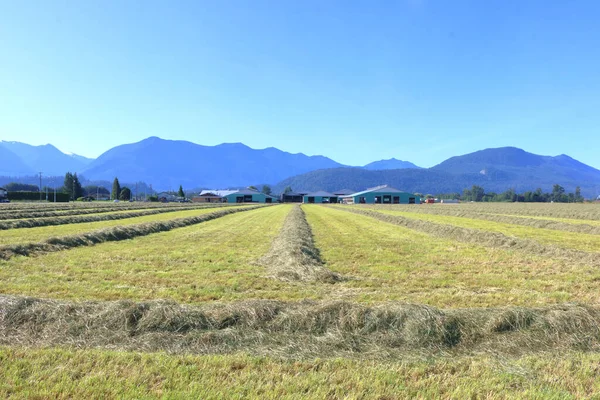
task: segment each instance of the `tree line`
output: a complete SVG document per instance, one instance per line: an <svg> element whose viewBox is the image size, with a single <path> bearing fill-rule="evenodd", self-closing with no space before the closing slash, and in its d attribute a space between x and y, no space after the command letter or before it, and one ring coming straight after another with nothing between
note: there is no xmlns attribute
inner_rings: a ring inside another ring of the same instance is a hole
<svg viewBox="0 0 600 400"><path fill-rule="evenodd" d="M436 196L441 199L456 199L464 201L485 202L553 202L568 203L583 202L584 198L581 194L580 186L576 188L574 193L567 193L561 185L555 183L552 192L544 192L540 187L534 191L527 191L523 193L518 193L513 189L509 189L501 193L490 192L486 193L484 188L475 184L470 188L464 189L462 193L446 193ZM431 195L421 196L426 197Z"/></svg>

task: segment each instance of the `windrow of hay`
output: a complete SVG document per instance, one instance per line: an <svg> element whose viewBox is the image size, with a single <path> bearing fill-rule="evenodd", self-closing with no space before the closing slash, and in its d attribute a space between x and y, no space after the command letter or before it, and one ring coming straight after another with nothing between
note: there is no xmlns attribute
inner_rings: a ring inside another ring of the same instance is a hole
<svg viewBox="0 0 600 400"><path fill-rule="evenodd" d="M214 208L219 207L224 205L219 204L210 206L195 206L181 207L159 208L135 210L118 210L121 211L128 211L111 214L102 212L91 213L84 215L73 215L35 219L24 219L9 221L0 221L0 230L40 227L93 222L115 220L125 219L157 214L198 209Z"/></svg>
<svg viewBox="0 0 600 400"><path fill-rule="evenodd" d="M287 216L278 236L273 241L269 252L257 262L266 268L269 276L285 281L306 281L333 283L344 280L342 276L327 269L321 259L319 250L314 244L312 232L300 205L295 205Z"/></svg>
<svg viewBox="0 0 600 400"><path fill-rule="evenodd" d="M539 219L543 217L529 218L526 216L521 217L477 212L463 209L458 210L453 207L443 208L445 207L433 207L429 206L409 209L405 208L399 209L395 206L369 206L369 208L385 210L407 212L428 214L446 216L483 220L538 228L588 234L600 234L600 225L593 225L576 223L570 223L552 220Z"/></svg>
<svg viewBox="0 0 600 400"><path fill-rule="evenodd" d="M561 248L550 245L542 244L533 240L507 236L501 233L466 228L445 224L380 213L369 209L362 209L351 207L344 207L334 206L334 208L357 214L368 216L379 220L426 233L432 236L489 247L509 249L559 259L579 265L600 266L600 254L577 250Z"/></svg>
<svg viewBox="0 0 600 400"><path fill-rule="evenodd" d="M596 204L537 203L464 203L457 205L448 205L448 206L471 211L476 212L537 217L545 217L586 220L595 221L600 221L600 206ZM445 207L445 205L434 205L435 208L440 207Z"/></svg>
<svg viewBox="0 0 600 400"><path fill-rule="evenodd" d="M184 209L192 207L204 207L205 205L176 204L172 203L168 204L156 203L123 203L123 205L113 206L91 207L64 208L49 210L37 208L35 209L21 209L0 211L0 221L23 219L61 217L81 215L99 214L111 212L145 210L162 209Z"/></svg>
<svg viewBox="0 0 600 400"><path fill-rule="evenodd" d="M413 354L475 354L486 353L517 356L544 351L600 351L600 309L596 306L572 304L554 305L541 308L504 308L441 310L430 306L395 303L386 303L371 307L349 302L315 302L307 301L291 303L262 300L224 304L216 303L198 306L182 305L167 301L155 301L136 303L131 301L74 303L0 295L0 344L23 346L71 346L79 348L98 348L207 354L243 352L287 358L321 357L396 358Z"/></svg>
<svg viewBox="0 0 600 400"><path fill-rule="evenodd" d="M84 246L90 246L104 242L125 240L160 232L165 232L174 229L189 226L225 216L234 213L252 210L266 206L262 205L257 205L237 208L228 208L214 212L197 216L184 218L179 218L167 221L159 221L123 226L119 226L97 230L76 235L56 237L48 239L42 242L25 244L0 246L0 259L7 260L17 255L28 256L43 253L61 251L67 249Z"/></svg>

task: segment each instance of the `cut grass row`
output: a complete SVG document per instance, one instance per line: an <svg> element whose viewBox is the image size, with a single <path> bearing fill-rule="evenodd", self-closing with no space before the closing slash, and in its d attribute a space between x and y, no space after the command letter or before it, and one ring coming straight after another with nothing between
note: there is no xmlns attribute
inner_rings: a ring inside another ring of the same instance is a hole
<svg viewBox="0 0 600 400"><path fill-rule="evenodd" d="M266 357L254 357L242 354L206 356L170 355L159 353L142 354L131 352L61 349L0 348L0 397L19 399L42 398L64 399L69 398L184 398L210 399L239 398L284 399L341 399L466 398L504 399L523 398L556 399L593 398L600 390L600 381L597 377L600 358L598 354L573 353L556 355L545 354L515 359L497 359L485 356L467 357L458 359L442 358L430 360L407 360L388 363L338 359L334 360L282 361Z"/></svg>
<svg viewBox="0 0 600 400"><path fill-rule="evenodd" d="M600 239L599 235L568 232L517 225L471 218L449 216L447 215L437 215L415 212L396 211L389 207L370 208L366 209L360 206L348 206L348 210L361 212L369 210L374 211L380 214L399 217L412 220L429 222L437 224L439 230L443 231L443 225L463 228L490 233L499 233L508 237L513 237L535 241L541 244L547 244L560 248L578 250L586 252L600 253Z"/></svg>
<svg viewBox="0 0 600 400"><path fill-rule="evenodd" d="M217 303L194 306L162 301L138 303L129 301L72 303L0 295L0 345L11 345L45 347L52 346L74 346L80 348L106 348L145 351L165 351L171 353L218 354L244 352L255 355L262 354L280 358L302 359L343 357L378 360L392 360L402 356L494 354L500 352L506 357L516 357L548 351L600 351L600 307L566 304L535 308L475 308L442 310L435 307L388 302L370 306L347 302L331 301L311 302L251 301L245 300L228 304Z"/></svg>
<svg viewBox="0 0 600 400"><path fill-rule="evenodd" d="M56 252L68 249L85 246L92 246L100 243L122 241L161 232L166 232L174 229L197 224L227 215L233 213L252 210L262 206L250 206L248 207L231 207L212 212L185 218L178 218L165 221L154 221L150 223L145 223L102 229L77 235L54 237L41 242L15 245L8 245L0 246L0 258L7 260L17 255L26 256L37 255L50 252ZM212 211L212 209L207 209L207 211Z"/></svg>
<svg viewBox="0 0 600 400"><path fill-rule="evenodd" d="M84 247L32 257L15 257L7 261L0 261L0 292L54 298L116 300L121 299L132 299L141 300L163 298L184 302L200 302L212 300L237 300L247 298L281 298L285 283L267 278L265 269L255 262L268 251L273 238L277 235L291 206L283 205L261 208L241 213L236 213L196 225L125 241L99 244L93 247Z"/></svg>
<svg viewBox="0 0 600 400"><path fill-rule="evenodd" d="M82 215L71 215L59 217L55 217L28 219L13 220L7 221L0 221L0 230L38 227L85 223L101 221L118 220L166 213L183 211L222 207L221 205L213 205L215 206L159 208L150 209L120 210L117 212L101 213L97 213Z"/></svg>
<svg viewBox="0 0 600 400"><path fill-rule="evenodd" d="M583 220L600 221L600 205L596 204L575 204L553 203L463 203L455 205L447 205L437 204L428 206L439 207L453 207L459 210L467 210L475 212L484 212L498 214L556 218L566 219Z"/></svg>
<svg viewBox="0 0 600 400"><path fill-rule="evenodd" d="M122 203L126 205L84 208L76 208L64 210L42 211L29 210L5 211L4 212L0 211L0 221L17 220L27 220L35 218L63 217L81 215L97 214L113 212L129 212L137 210L170 209L187 209L195 207L201 207L204 205L171 205L173 204L159 206L149 205L153 203L134 203L134 205Z"/></svg>
<svg viewBox="0 0 600 400"><path fill-rule="evenodd" d="M600 235L600 221L583 220L563 219L547 217L515 216L500 214L486 213L463 209L461 210L451 206L442 206L438 207L424 206L418 207L396 206L386 206L377 205L369 207L374 209L414 213L475 219L508 224L528 226L530 227L565 231L569 232Z"/></svg>
<svg viewBox="0 0 600 400"><path fill-rule="evenodd" d="M4 230L0 230L0 244L5 245L35 243L47 240L56 237L82 234L88 232L100 229L161 221L167 221L179 218L186 218L201 215L216 211L211 208L197 208L185 210L153 215L140 216L114 220L109 220L72 224L67 224L52 226L46 226L30 228L23 228ZM236 207L249 207L247 206L233 206Z"/></svg>

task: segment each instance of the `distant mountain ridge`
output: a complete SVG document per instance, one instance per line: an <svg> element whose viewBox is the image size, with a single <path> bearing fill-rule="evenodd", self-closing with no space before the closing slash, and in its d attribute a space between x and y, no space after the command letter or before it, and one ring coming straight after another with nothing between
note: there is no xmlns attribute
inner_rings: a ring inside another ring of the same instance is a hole
<svg viewBox="0 0 600 400"><path fill-rule="evenodd" d="M333 190L337 187L348 187L354 191L383 184L388 184L394 187L412 192L429 193L440 193L459 192L474 185L480 185L488 192L501 192L511 188L519 192L541 188L546 191L551 191L553 184L559 184L572 193L579 185L583 195L592 198L600 194L600 171L565 155L561 155L553 157L536 155L514 147L503 148L487 149L451 158L429 169L406 169L373 171L355 168L343 168L315 171L287 179L277 184L273 189L277 192L290 185L294 190L313 191L318 189Z"/></svg>
<svg viewBox="0 0 600 400"><path fill-rule="evenodd" d="M186 141L166 140L156 137L151 137L141 141L112 148L94 160L72 154L65 154L52 145L32 146L24 143L0 141L0 177L34 176L41 170L45 176L63 176L66 171L77 172L89 181L112 181L116 176L123 182L148 182L157 190L177 189L180 184L187 188L205 188L220 189L253 185L270 184L277 193L287 186L304 191L336 190L343 186L356 191L385 183L407 191L431 193L458 192L475 184L482 186L488 191L500 192L512 188L518 191L533 190L539 187L548 191L556 182L572 192L579 185L584 196L595 197L600 194L600 171L565 155L553 156L541 156L513 147L488 149L450 158L431 168L425 169L395 158L373 162L361 167L348 167L324 156L310 156L300 153L294 154L271 147L264 149L253 149L241 143L226 143L214 146L205 146Z"/></svg>
<svg viewBox="0 0 600 400"><path fill-rule="evenodd" d="M19 162L14 161L16 164L11 168L16 175L34 174L42 171L47 175L63 175L68 171L80 171L93 160L82 156L67 154L62 152L50 144L35 146L19 142L9 141L0 141L0 147L8 151L18 158ZM6 168L0 167L0 171ZM9 171L5 171L3 174Z"/></svg>
<svg viewBox="0 0 600 400"><path fill-rule="evenodd" d="M89 179L111 179L116 176L123 180L152 182L157 187L168 189L176 188L181 184L188 187L220 188L245 186L264 183L273 184L290 176L301 174L312 170L338 167L342 165L324 156L308 156L301 153L295 154L285 152L272 147L260 150L253 149L241 143L227 143L214 146L204 146L186 141L165 140L157 137L150 137L139 142L118 146L107 151L83 169L82 174Z"/></svg>
<svg viewBox="0 0 600 400"><path fill-rule="evenodd" d="M400 169L410 169L408 168L417 169L422 168L410 162L396 159L395 157L390 159L377 161L367 164L362 168L369 170L377 170Z"/></svg>

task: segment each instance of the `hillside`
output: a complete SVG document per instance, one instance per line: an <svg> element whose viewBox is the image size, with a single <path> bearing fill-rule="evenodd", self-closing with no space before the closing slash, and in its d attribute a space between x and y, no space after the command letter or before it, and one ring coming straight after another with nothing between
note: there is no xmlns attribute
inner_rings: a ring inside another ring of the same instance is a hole
<svg viewBox="0 0 600 400"><path fill-rule="evenodd" d="M215 146L204 146L185 141L164 140L156 137L152 137L136 143L118 146L104 153L83 170L82 174L88 179L113 179L116 175L121 180L151 182L155 188L176 188L180 183L186 187L205 187L220 188L263 183L273 184L286 178L313 170L341 166L337 162L322 156L307 156L303 154L292 154L273 148L257 150L240 143L223 144Z"/></svg>
<svg viewBox="0 0 600 400"><path fill-rule="evenodd" d="M392 158L390 159L377 161L367 164L362 168L369 170L377 170L398 169L415 169L422 168L410 162L396 159Z"/></svg>
<svg viewBox="0 0 600 400"><path fill-rule="evenodd" d="M80 171L88 165L92 160L81 156L66 154L62 152L50 144L35 146L19 142L14 142L0 141L0 147L8 150L14 154L19 160L20 164L26 166L26 169L16 170L16 174L21 175L28 173L42 171L46 175L63 175L68 171L75 172Z"/></svg>
<svg viewBox="0 0 600 400"><path fill-rule="evenodd" d="M489 149L451 158L429 169L406 169L373 171L351 168L341 168L315 171L284 180L274 187L275 192L289 186L296 190L334 190L340 187L347 187L358 190L384 183L407 191L426 193L459 192L475 184L483 187L487 191L502 192L512 187L519 192L541 188L546 191L551 191L552 185L559 184L569 191L574 191L576 186L580 186L584 196L595 197L600 193L600 171L564 155L554 157L537 155L518 149L510 147L506 148Z"/></svg>

